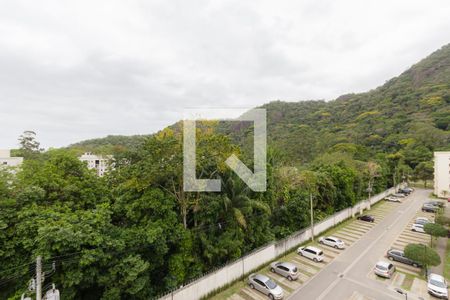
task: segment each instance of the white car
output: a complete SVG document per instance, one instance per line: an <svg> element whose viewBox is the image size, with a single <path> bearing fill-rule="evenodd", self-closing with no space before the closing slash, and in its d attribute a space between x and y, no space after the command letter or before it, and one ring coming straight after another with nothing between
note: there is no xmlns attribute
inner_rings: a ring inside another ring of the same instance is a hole
<svg viewBox="0 0 450 300"><path fill-rule="evenodd" d="M425 233L424 229L424 225L415 223L413 225L412 223L411 229L414 233L415 232Z"/></svg>
<svg viewBox="0 0 450 300"><path fill-rule="evenodd" d="M341 240L338 238L332 236L328 236L326 237L320 237L319 239L319 243L338 249L344 249L345 247L345 243Z"/></svg>
<svg viewBox="0 0 450 300"><path fill-rule="evenodd" d="M446 281L441 275L435 274L431 273L428 278L427 290L428 288L428 293L439 298L448 299L448 285Z"/></svg>
<svg viewBox="0 0 450 300"><path fill-rule="evenodd" d="M385 197L384 200L392 202L401 202L401 200L397 197L391 196L387 196L389 197Z"/></svg>
<svg viewBox="0 0 450 300"><path fill-rule="evenodd" d="M297 249L297 253L304 257L308 258L314 261L315 262L319 262L323 261L324 255L322 250L318 248L312 246L309 246L305 247L300 247Z"/></svg>

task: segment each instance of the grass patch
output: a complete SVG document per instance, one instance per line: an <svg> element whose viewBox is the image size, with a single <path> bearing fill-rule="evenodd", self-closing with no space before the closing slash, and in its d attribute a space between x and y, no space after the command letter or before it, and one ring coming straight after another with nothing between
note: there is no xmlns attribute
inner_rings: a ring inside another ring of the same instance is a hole
<svg viewBox="0 0 450 300"><path fill-rule="evenodd" d="M223 300L228 298L237 293L242 289L248 285L242 281L238 281L240 282L237 282L233 285L221 292L210 298L208 299L219 300Z"/></svg>
<svg viewBox="0 0 450 300"><path fill-rule="evenodd" d="M414 280L415 276L411 274L407 273L401 273L405 275L404 282L403 280L402 286L401 284L402 289L410 291L408 290L410 290Z"/></svg>
<svg viewBox="0 0 450 300"><path fill-rule="evenodd" d="M444 273L444 277L448 280L450 280L450 239L447 239L447 244L445 258Z"/></svg>

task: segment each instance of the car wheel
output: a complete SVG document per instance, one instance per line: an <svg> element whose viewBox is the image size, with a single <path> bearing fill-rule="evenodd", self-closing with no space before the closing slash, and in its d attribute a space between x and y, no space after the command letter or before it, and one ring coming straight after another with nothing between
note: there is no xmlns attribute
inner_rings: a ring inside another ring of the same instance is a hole
<svg viewBox="0 0 450 300"><path fill-rule="evenodd" d="M294 279L290 276L289 276L286 278L290 281L292 281Z"/></svg>
<svg viewBox="0 0 450 300"><path fill-rule="evenodd" d="M313 258L314 263L315 262L319 262L317 260L317 258Z"/></svg>
<svg viewBox="0 0 450 300"><path fill-rule="evenodd" d="M392 261L394 260L394 258L390 256L387 258Z"/></svg>
<svg viewBox="0 0 450 300"><path fill-rule="evenodd" d="M319 240L320 245L321 244L323 244L325 243L321 240Z"/></svg>
<svg viewBox="0 0 450 300"><path fill-rule="evenodd" d="M251 289L255 289L254 285L251 283L249 285Z"/></svg>
<svg viewBox="0 0 450 300"><path fill-rule="evenodd" d="M338 246L336 245L333 247L336 249L338 249Z"/></svg>
<svg viewBox="0 0 450 300"><path fill-rule="evenodd" d="M273 300L274 298L275 297L271 294L269 294L269 299Z"/></svg>
<svg viewBox="0 0 450 300"><path fill-rule="evenodd" d="M415 263L413 263L412 266L417 268L419 266Z"/></svg>
<svg viewBox="0 0 450 300"><path fill-rule="evenodd" d="M273 268L270 269L272 273L275 273L275 269Z"/></svg>
<svg viewBox="0 0 450 300"><path fill-rule="evenodd" d="M414 229L411 230L414 232L416 232L416 230Z"/></svg>
<svg viewBox="0 0 450 300"><path fill-rule="evenodd" d="M303 256L304 256L303 252L299 252L300 255Z"/></svg>

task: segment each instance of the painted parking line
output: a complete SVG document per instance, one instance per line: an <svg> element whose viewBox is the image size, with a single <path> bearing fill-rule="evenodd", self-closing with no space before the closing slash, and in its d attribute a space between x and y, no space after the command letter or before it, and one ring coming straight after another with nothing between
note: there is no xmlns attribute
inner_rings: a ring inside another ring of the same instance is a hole
<svg viewBox="0 0 450 300"><path fill-rule="evenodd" d="M339 232L348 236L352 237L356 239L358 239L362 237L362 234L359 234L345 229L341 229Z"/></svg>
<svg viewBox="0 0 450 300"><path fill-rule="evenodd" d="M234 294L232 295L226 299L230 300L247 300L238 294Z"/></svg>
<svg viewBox="0 0 450 300"><path fill-rule="evenodd" d="M242 292L242 293L248 297L249 297L252 299L263 300L267 300L267 297L263 294L255 290L250 288L251 287L246 287L240 291Z"/></svg>
<svg viewBox="0 0 450 300"><path fill-rule="evenodd" d="M405 236L407 235L401 235L403 236L398 236L400 237L396 240L403 242L411 242L415 241L416 242L429 243L430 241L429 239L425 239L413 237Z"/></svg>
<svg viewBox="0 0 450 300"><path fill-rule="evenodd" d="M292 259L295 261L299 271L308 276L311 276L317 273L320 269L315 266L312 266L307 264L303 261L296 257Z"/></svg>
<svg viewBox="0 0 450 300"><path fill-rule="evenodd" d="M357 233L364 234L369 230L367 230L361 229L356 226L347 226L349 227L345 227L343 228Z"/></svg>
<svg viewBox="0 0 450 300"><path fill-rule="evenodd" d="M318 243L316 246L316 247L321 249L325 252L329 252L333 253L335 257L341 253L342 251L343 250L339 250L333 247L328 246L323 244Z"/></svg>
<svg viewBox="0 0 450 300"><path fill-rule="evenodd" d="M369 224L357 223L352 223L352 225L350 226L354 227L368 231L374 227Z"/></svg>
<svg viewBox="0 0 450 300"><path fill-rule="evenodd" d="M327 264L323 262L315 262L307 258L303 257L299 255L297 258L299 260L303 263L307 265L321 269Z"/></svg>
<svg viewBox="0 0 450 300"><path fill-rule="evenodd" d="M332 235L334 236L341 239L345 242L353 243L359 238L357 238L350 236L344 234L346 233L342 232L336 232Z"/></svg>
<svg viewBox="0 0 450 300"><path fill-rule="evenodd" d="M275 282L284 290L286 296L287 293L287 295L291 293L295 290L295 287L291 287L289 283L291 282L287 280L287 279L283 277L273 273L266 273L265 275L271 279ZM282 280L285 279L286 279L286 281Z"/></svg>

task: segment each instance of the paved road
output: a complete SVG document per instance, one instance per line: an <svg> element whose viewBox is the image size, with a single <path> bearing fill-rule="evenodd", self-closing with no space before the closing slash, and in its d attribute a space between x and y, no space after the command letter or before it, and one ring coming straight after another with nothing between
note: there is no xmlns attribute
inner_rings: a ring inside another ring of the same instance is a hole
<svg viewBox="0 0 450 300"><path fill-rule="evenodd" d="M363 236L360 240L353 244L308 282L292 294L288 299L292 300L297 299L331 299L335 300L348 299L356 292L373 299L381 300L396 299L404 299L404 297L396 292L389 289L386 283L368 277L379 258L384 255L387 250L415 214L420 208L424 200L428 197L430 190L419 189L410 195L408 200L398 206L398 209L391 212L379 223Z"/></svg>

